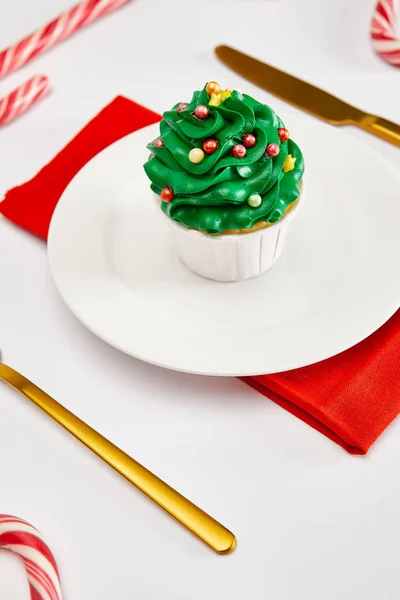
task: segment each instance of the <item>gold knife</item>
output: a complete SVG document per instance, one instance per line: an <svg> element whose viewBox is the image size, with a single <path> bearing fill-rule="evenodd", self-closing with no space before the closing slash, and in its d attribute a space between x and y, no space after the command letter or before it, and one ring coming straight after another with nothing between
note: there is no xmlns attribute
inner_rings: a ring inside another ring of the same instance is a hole
<svg viewBox="0 0 400 600"><path fill-rule="evenodd" d="M229 530L152 473L64 407L29 380L15 370L0 362L0 379L7 383L23 395L92 451L100 458L140 490L184 526L197 536L219 554L228 554L236 548L236 538Z"/></svg>
<svg viewBox="0 0 400 600"><path fill-rule="evenodd" d="M260 61L226 45L222 45L215 48L215 52L222 62L245 78L279 98L333 125L354 125L400 148L400 126L383 118L366 113L322 90L310 84Z"/></svg>

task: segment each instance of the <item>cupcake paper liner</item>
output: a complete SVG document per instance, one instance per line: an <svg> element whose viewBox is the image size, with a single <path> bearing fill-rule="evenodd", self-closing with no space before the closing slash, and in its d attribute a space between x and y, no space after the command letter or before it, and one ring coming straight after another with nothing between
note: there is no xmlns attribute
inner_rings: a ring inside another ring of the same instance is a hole
<svg viewBox="0 0 400 600"><path fill-rule="evenodd" d="M268 227L249 233L220 235L208 235L201 232L184 226L164 215L169 222L172 241L175 252L182 262L193 272L210 279L222 282L242 281L260 275L272 267L282 254L287 234L293 219L300 207L304 198L304 188L292 210L278 222Z"/></svg>

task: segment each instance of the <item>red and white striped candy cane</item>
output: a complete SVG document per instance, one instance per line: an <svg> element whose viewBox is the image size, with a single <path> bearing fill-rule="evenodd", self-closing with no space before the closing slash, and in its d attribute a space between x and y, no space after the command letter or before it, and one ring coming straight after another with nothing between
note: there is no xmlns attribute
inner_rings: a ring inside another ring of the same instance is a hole
<svg viewBox="0 0 400 600"><path fill-rule="evenodd" d="M62 595L59 574L57 565L53 555L42 536L35 528L25 521L13 516L7 515L0 515L0 547L10 551L19 556L23 561L28 578L31 596L31 600L62 600Z"/></svg>
<svg viewBox="0 0 400 600"><path fill-rule="evenodd" d="M394 27L400 2L400 0L378 0L373 16L371 30L372 43L375 50L382 58L391 64L396 66L400 66L400 39L396 38Z"/></svg>
<svg viewBox="0 0 400 600"><path fill-rule="evenodd" d="M0 52L0 78L23 66L29 61L67 38L80 28L90 24L100 17L127 4L131 0L85 0L85 1L73 7L37 31L10 47Z"/></svg>
<svg viewBox="0 0 400 600"><path fill-rule="evenodd" d="M49 93L50 89L49 79L43 75L36 75L23 84L8 95L0 100L0 126L7 124L16 118L21 115L42 98Z"/></svg>
<svg viewBox="0 0 400 600"><path fill-rule="evenodd" d="M99 18L127 4L131 0L85 0L67 11L37 31L10 47L0 52L0 78L25 65L28 61L41 54L59 42L63 41L80 28L90 24ZM10 122L22 114L35 103L49 92L50 88L48 80L45 76L35 76L4 98L0 99L0 126Z"/></svg>

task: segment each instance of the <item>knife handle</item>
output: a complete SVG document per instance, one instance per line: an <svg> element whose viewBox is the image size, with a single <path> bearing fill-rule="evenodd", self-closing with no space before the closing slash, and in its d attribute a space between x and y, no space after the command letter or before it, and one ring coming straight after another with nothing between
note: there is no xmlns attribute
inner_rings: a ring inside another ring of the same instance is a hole
<svg viewBox="0 0 400 600"><path fill-rule="evenodd" d="M400 147L400 126L388 120L374 115L364 114L355 124L361 129L397 146Z"/></svg>
<svg viewBox="0 0 400 600"><path fill-rule="evenodd" d="M0 378L18 391L91 450L99 457L162 508L219 554L228 554L234 550L236 546L235 536L221 524L168 485L60 404L37 386L13 369L0 362Z"/></svg>

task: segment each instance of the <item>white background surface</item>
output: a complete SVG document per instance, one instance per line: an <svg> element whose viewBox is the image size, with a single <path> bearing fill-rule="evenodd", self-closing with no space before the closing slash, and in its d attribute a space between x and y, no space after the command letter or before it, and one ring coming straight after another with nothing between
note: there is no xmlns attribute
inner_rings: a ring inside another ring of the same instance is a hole
<svg viewBox="0 0 400 600"><path fill-rule="evenodd" d="M399 571L400 421L393 424L365 458L351 457L327 439L236 380L204 378L168 372L133 360L97 340L72 317L57 295L49 275L44 243L0 220L0 343L4 360L27 375L96 428L226 524L238 535L239 546L230 557L217 557L33 407L4 386L0 390L0 512L18 514L42 529L59 562L66 600L131 599L200 600L221 598L263 600L398 599L400 590ZM160 112L211 78L229 86L239 86L267 101L271 98L231 73L212 55L212 47L220 42L230 43L333 92L362 108L400 122L400 71L388 67L372 54L367 34L373 0L335 0L186 1L137 0L118 13L113 14L1 82L1 96L34 73L44 72L52 78L55 94L11 126L0 130L0 191L32 177L104 104L121 92ZM0 6L0 40L4 46L41 25L72 3L67 0L14 0ZM8 600L28 599L28 590L19 562L4 554L0 555L0 594ZM400 151L355 130L348 133L362 138L400 169ZM277 111L283 104L273 101Z"/></svg>

